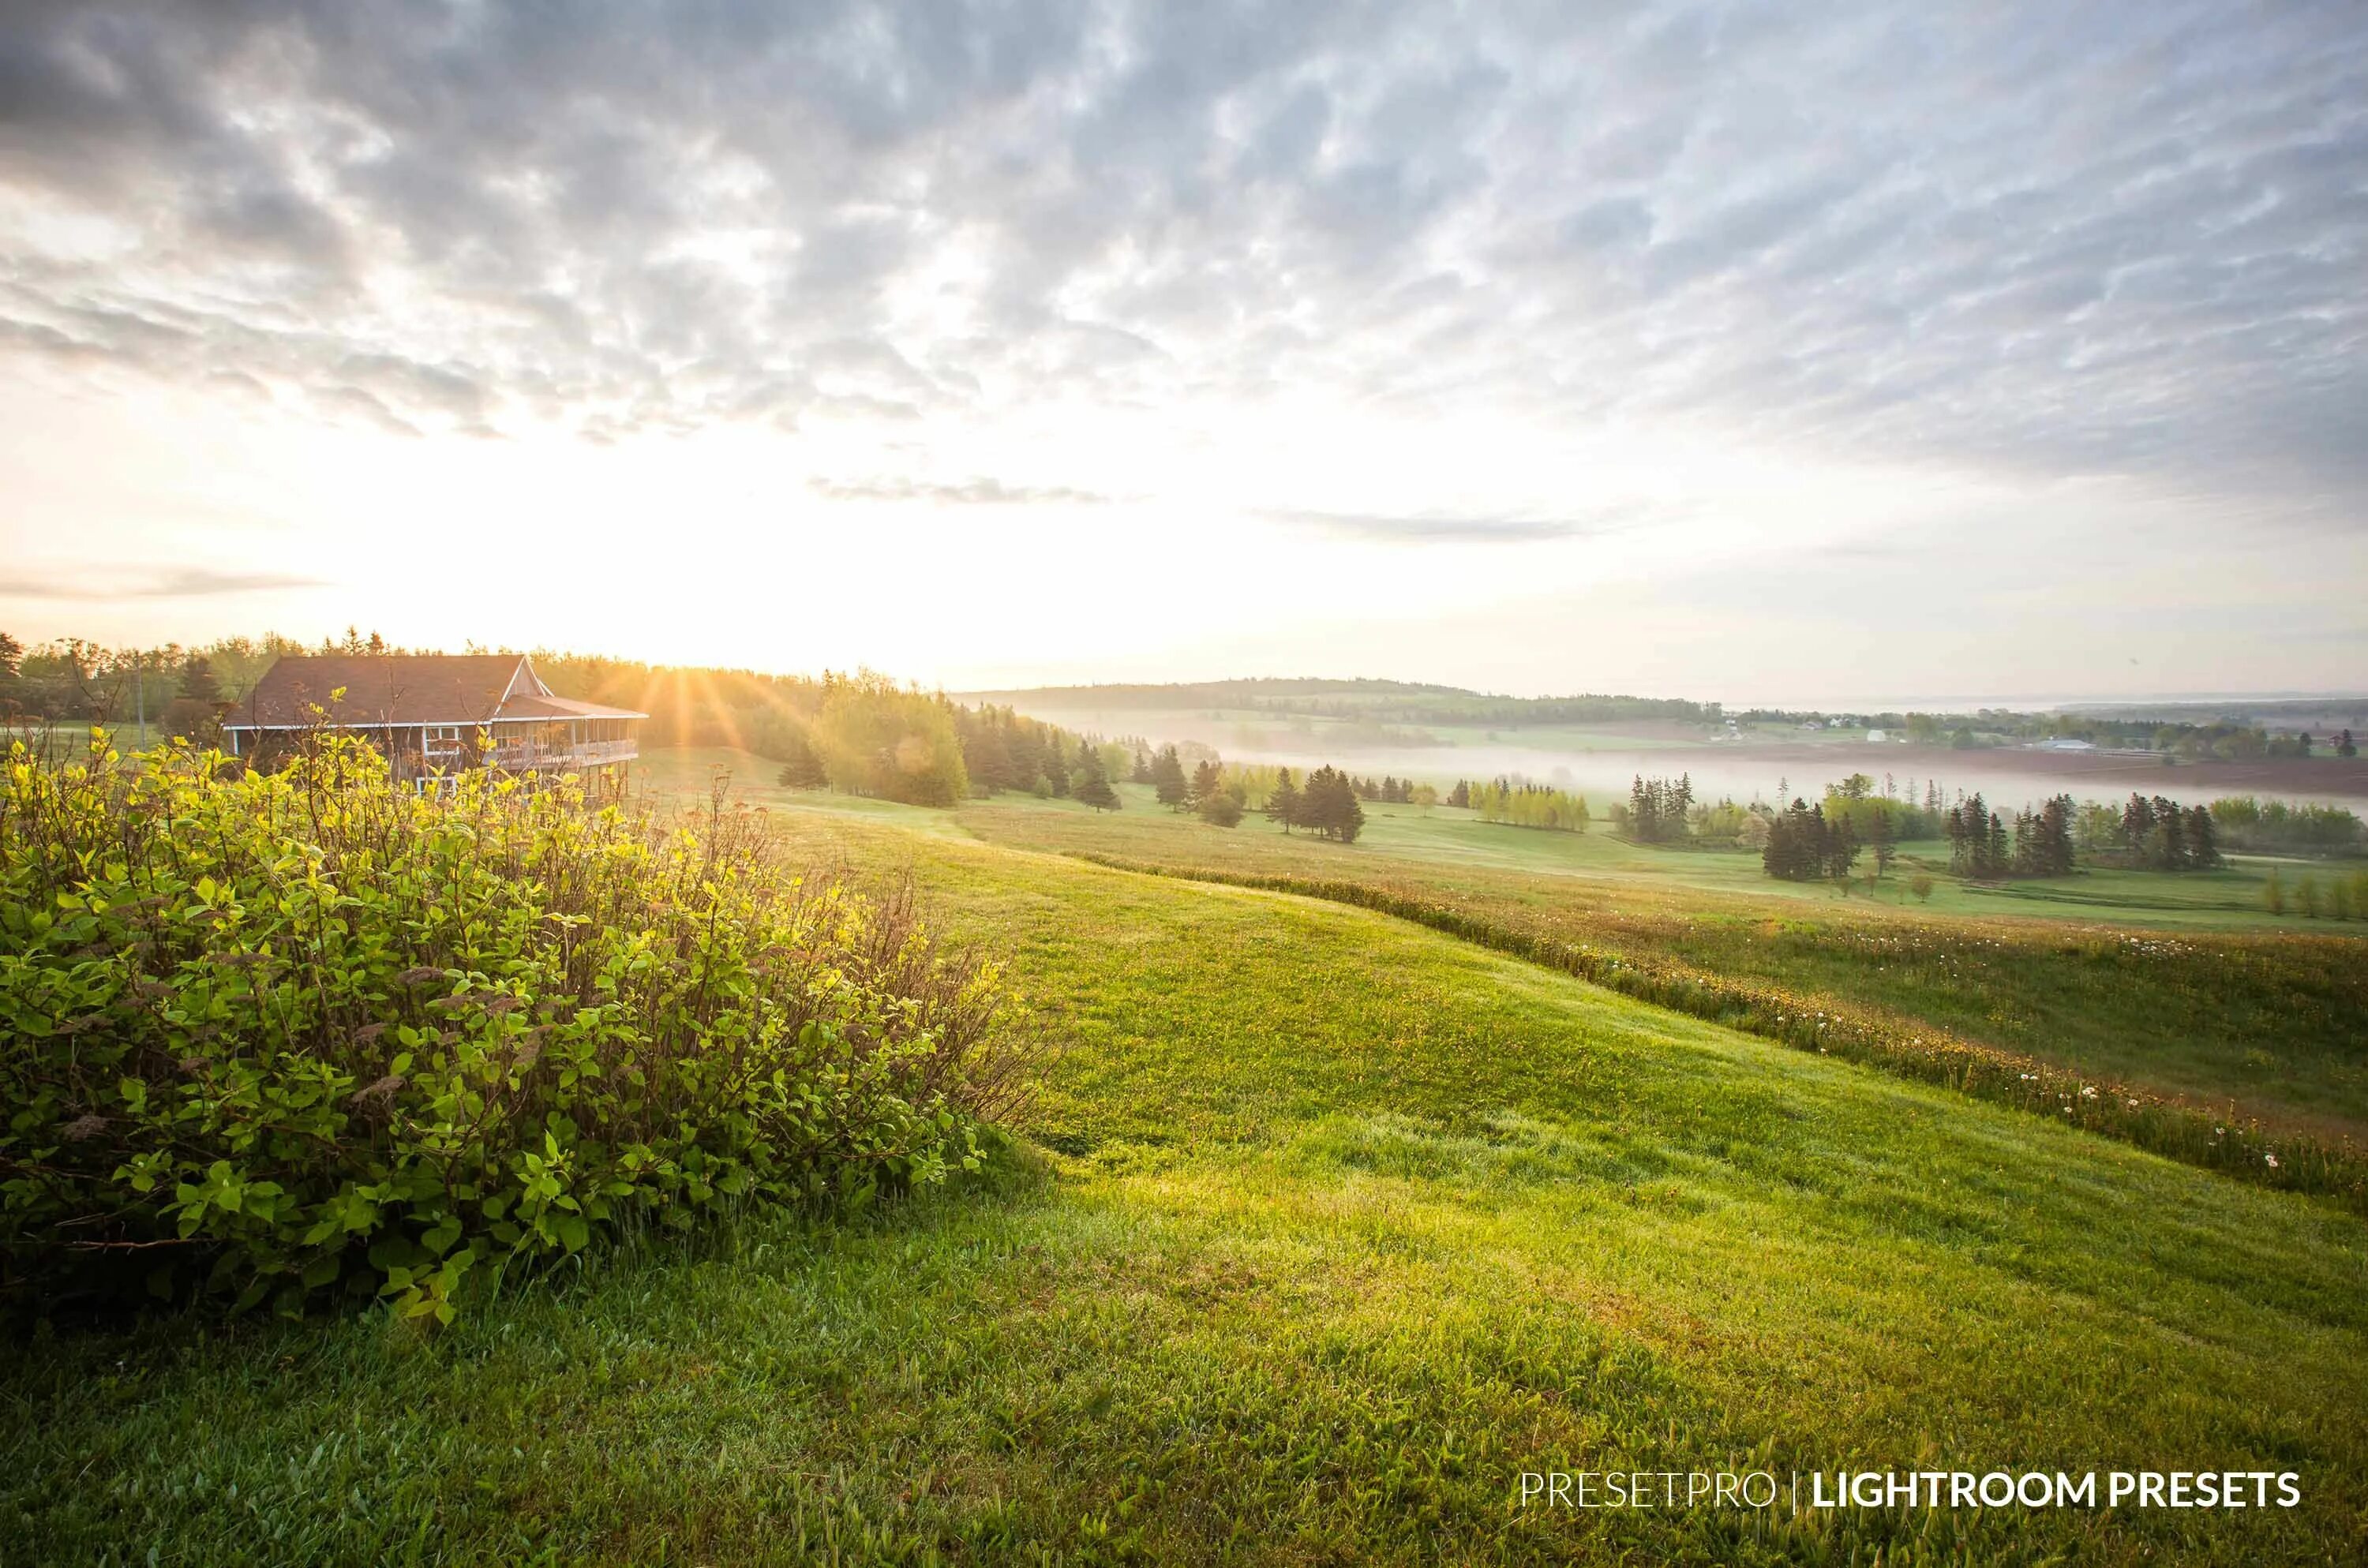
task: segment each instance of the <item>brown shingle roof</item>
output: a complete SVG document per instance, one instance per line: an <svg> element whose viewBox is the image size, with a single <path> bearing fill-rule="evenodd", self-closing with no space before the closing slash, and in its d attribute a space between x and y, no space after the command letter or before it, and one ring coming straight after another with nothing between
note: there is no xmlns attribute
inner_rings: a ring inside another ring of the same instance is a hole
<svg viewBox="0 0 2368 1568"><path fill-rule="evenodd" d="M641 719L648 717L645 713L554 696L520 692L502 706L499 716L504 720L523 719L547 719L555 721L576 719Z"/></svg>
<svg viewBox="0 0 2368 1568"><path fill-rule="evenodd" d="M352 725L482 723L495 718L643 717L636 713L551 697L522 655L283 655L227 721L230 728L287 728L313 723L315 707L325 710L328 723ZM507 709L501 699L516 686Z"/></svg>

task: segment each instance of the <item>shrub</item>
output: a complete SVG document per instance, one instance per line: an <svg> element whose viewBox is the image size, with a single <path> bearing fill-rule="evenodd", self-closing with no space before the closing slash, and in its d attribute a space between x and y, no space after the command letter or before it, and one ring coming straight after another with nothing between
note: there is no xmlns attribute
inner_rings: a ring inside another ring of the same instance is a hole
<svg viewBox="0 0 2368 1568"><path fill-rule="evenodd" d="M991 965L937 947L916 920L909 886L877 893L789 874L770 860L760 818L715 806L688 820L584 804L579 788L467 773L448 798L400 789L367 746L333 737L268 776L176 745L134 771L106 752L63 769L11 751L0 805L0 1293L37 1303L70 1288L213 1293L294 1312L317 1291L392 1297L403 1311L449 1320L464 1278L583 1248L601 1232L643 1220L680 1227L730 1205L865 1200L977 1162L977 1131L1019 1091L1018 1056L997 1044L998 983Z"/></svg>

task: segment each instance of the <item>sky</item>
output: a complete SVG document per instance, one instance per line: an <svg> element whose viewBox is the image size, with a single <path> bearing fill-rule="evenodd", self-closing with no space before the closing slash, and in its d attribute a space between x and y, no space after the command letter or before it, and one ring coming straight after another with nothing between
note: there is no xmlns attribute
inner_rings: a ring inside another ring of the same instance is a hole
<svg viewBox="0 0 2368 1568"><path fill-rule="evenodd" d="M2368 7L2327 4L1245 4L123 5L7 0L0 33L0 630L124 643L376 629L408 646L544 646L780 670L869 667L949 688L1319 673L1440 681L1522 694L1618 690L1749 702L2356 690L2368 684Z"/></svg>

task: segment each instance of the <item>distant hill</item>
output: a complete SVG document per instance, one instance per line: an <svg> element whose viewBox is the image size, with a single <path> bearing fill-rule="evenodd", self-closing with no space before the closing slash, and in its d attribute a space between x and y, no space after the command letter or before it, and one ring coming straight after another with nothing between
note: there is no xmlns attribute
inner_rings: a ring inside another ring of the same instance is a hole
<svg viewBox="0 0 2368 1568"><path fill-rule="evenodd" d="M1489 694L1452 687L1387 680L1294 677L1163 684L1110 684L959 693L959 700L1012 706L1022 710L1212 710L1273 716L1486 726L1595 722L1644 718L1701 722L1719 717L1721 705L1683 699L1596 694L1530 699Z"/></svg>

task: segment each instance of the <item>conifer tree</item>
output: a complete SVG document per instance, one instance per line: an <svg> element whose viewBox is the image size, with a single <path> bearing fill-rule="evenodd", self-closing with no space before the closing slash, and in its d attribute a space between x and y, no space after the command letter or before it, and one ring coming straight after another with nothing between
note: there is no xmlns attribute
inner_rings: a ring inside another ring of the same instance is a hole
<svg viewBox="0 0 2368 1568"><path fill-rule="evenodd" d="M1265 812L1268 818L1280 824L1286 834L1296 824L1301 808L1301 795L1287 768L1278 769L1276 783L1269 793Z"/></svg>
<svg viewBox="0 0 2368 1568"><path fill-rule="evenodd" d="M1171 744L1161 749L1151 761L1149 770L1157 801L1172 810L1180 810L1189 799L1190 788L1176 745Z"/></svg>
<svg viewBox="0 0 2368 1568"><path fill-rule="evenodd" d="M2199 804L2187 811L2187 847L2190 864L2198 869L2218 869L2224 862L2216 844L2216 829L2208 806Z"/></svg>
<svg viewBox="0 0 2368 1568"><path fill-rule="evenodd" d="M1074 791L1076 799L1098 812L1121 810L1121 801L1106 777L1098 748L1089 743L1080 747Z"/></svg>

